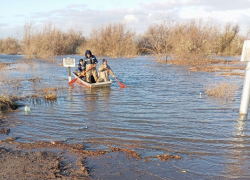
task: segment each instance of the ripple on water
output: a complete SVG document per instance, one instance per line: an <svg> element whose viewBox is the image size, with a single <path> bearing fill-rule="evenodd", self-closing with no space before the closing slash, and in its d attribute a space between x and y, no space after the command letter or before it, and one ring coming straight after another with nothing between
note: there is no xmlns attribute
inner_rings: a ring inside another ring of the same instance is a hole
<svg viewBox="0 0 250 180"><path fill-rule="evenodd" d="M99 144L106 144L131 145L146 149L141 151L142 154L174 152L179 153L185 157L181 166L194 175L222 178L229 177L237 177L239 171L245 177L250 176L249 171L245 171L250 165L245 159L249 159L250 134L248 130L248 124L238 120L238 110L240 102L240 92L234 101L223 101L208 97L204 92L204 88L207 84L223 80L223 77L216 77L211 73L189 73L188 68L166 64L159 64L149 58L142 58L118 60L110 58L109 63L119 80L129 87L123 89L119 89L119 85L115 80L110 89L89 89L81 87L75 84L59 97L56 102L51 104L37 103L31 105L31 115L26 115L22 112L16 112L13 116L13 121L21 121L11 132L12 136L21 137L20 141L53 140L63 140L68 139L67 143L90 143L92 148L104 148ZM52 76L54 79L50 81L56 84L56 78L67 79L67 71L62 67L52 66L44 64L49 70L43 75L45 79ZM23 92L30 91L32 84L21 87ZM242 168L236 172L232 170L238 163ZM229 80L238 83L244 83L236 77ZM25 76L30 76L33 72L25 72ZM59 82L67 84L67 80ZM231 176L226 175L231 173Z"/></svg>

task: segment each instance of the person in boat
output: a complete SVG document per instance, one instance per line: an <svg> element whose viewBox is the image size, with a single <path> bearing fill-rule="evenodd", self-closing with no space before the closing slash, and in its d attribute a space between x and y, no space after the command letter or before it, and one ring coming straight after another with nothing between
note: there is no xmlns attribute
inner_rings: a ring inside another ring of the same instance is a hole
<svg viewBox="0 0 250 180"><path fill-rule="evenodd" d="M85 77L86 75L86 82L91 83L92 83L91 80L91 76L93 76L96 83L98 80L98 76L96 68L96 66L98 63L98 61L94 55L91 54L93 53L89 50L86 50L85 55L85 57L83 61L83 71L84 69L86 73Z"/></svg>
<svg viewBox="0 0 250 180"><path fill-rule="evenodd" d="M109 75L110 73L113 77L114 75L114 74L112 70L108 64L107 65L107 60L105 59L103 59L103 63L98 67L99 73L99 77L98 82L105 82L109 81Z"/></svg>
<svg viewBox="0 0 250 180"><path fill-rule="evenodd" d="M77 66L77 72L76 72L78 76L84 75L85 73L83 65L83 59L81 59L80 58L79 63Z"/></svg>

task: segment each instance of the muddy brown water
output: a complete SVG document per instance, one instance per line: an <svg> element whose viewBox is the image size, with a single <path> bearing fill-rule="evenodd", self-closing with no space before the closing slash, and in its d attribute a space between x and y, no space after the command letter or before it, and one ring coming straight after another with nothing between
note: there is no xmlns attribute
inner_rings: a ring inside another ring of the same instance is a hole
<svg viewBox="0 0 250 180"><path fill-rule="evenodd" d="M69 143L84 143L88 149L108 149L108 145L117 146L131 146L144 157L169 153L181 156L183 160L175 160L168 162L151 161L143 164L142 169L151 169L159 178L182 179L224 179L228 178L243 179L250 177L250 160L250 144L249 121L241 121L238 116L243 79L237 76L228 78L221 76L215 76L215 73L199 72L189 72L187 67L159 63L148 57L140 57L129 59L107 59L117 78L128 87L121 90L115 79L110 88L91 89L82 87L75 83L68 87L68 69L61 66L63 56L59 56L54 64L38 60L27 66L26 70L19 71L20 66L14 64L10 66L9 74L26 79L41 75L45 84L66 87L63 92L59 93L56 101L35 100L30 99L27 101L18 103L31 105L31 112L26 114L21 106L20 111L8 114L11 133L7 135L0 135L0 140L9 136L18 137L17 141L24 142L49 141L63 141ZM232 102L209 97L204 92L205 86L211 83L219 82L224 80L237 83L241 87ZM29 81L23 81L17 92L14 88L12 93L27 94L32 94L36 86L39 86L39 81L35 84ZM19 62L24 56L16 56L0 55L0 62ZM82 56L70 56L79 60ZM180 173L183 169L187 173ZM101 63L101 57L98 62Z"/></svg>

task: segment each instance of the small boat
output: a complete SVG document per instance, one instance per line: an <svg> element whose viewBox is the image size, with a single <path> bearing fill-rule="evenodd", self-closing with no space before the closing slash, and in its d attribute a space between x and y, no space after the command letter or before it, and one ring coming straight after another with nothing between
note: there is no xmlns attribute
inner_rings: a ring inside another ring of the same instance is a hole
<svg viewBox="0 0 250 180"><path fill-rule="evenodd" d="M91 83L89 83L80 78L73 72L72 73L75 78L77 78L77 82L85 86L90 88L105 87L110 87L113 81L110 79L109 81L105 82Z"/></svg>

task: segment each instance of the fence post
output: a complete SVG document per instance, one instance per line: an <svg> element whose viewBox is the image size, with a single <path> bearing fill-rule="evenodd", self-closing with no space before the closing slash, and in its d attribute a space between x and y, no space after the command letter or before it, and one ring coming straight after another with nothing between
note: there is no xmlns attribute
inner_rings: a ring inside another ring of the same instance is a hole
<svg viewBox="0 0 250 180"><path fill-rule="evenodd" d="M248 119L247 118L249 105L250 95L250 40L245 40L244 43L242 51L241 60L242 61L247 62L247 64L245 74L244 83L242 93L240 108L239 114L241 119L244 120Z"/></svg>
<svg viewBox="0 0 250 180"><path fill-rule="evenodd" d="M71 67L75 67L75 58L74 58L66 57L68 58L63 58L63 65L64 67L68 67L68 73L69 83L71 80Z"/></svg>
<svg viewBox="0 0 250 180"><path fill-rule="evenodd" d="M71 69L72 68L68 67L68 71L69 83L71 80Z"/></svg>
<svg viewBox="0 0 250 180"><path fill-rule="evenodd" d="M240 113L241 118L245 120L247 117L249 104L250 94L250 62L247 62L246 70L245 75L244 83L243 87L241 101L240 110L239 114Z"/></svg>

